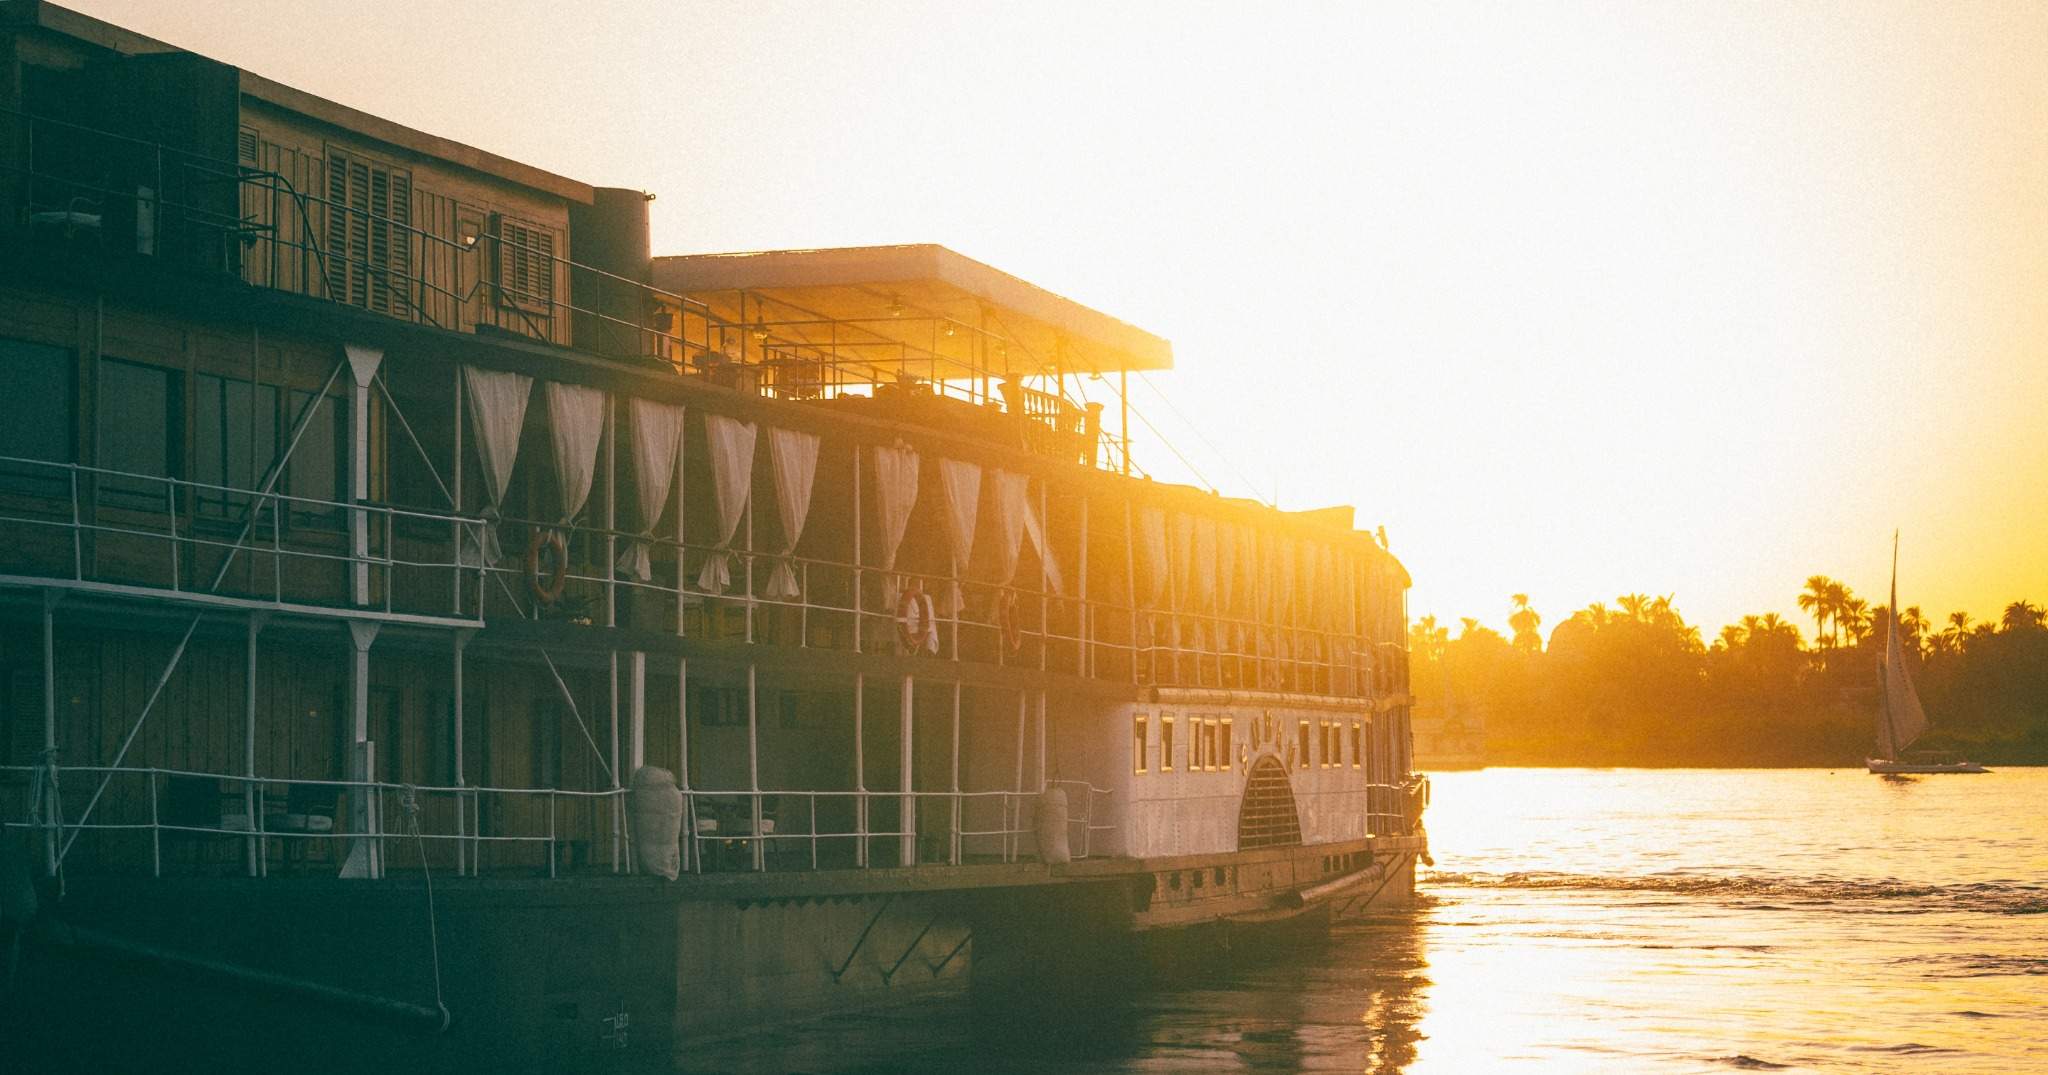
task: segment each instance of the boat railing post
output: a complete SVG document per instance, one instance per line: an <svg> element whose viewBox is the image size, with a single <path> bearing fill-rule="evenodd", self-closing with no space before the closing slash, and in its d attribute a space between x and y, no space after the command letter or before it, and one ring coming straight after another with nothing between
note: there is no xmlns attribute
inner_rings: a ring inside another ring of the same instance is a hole
<svg viewBox="0 0 2048 1075"><path fill-rule="evenodd" d="M255 782L250 785L253 790L253 799L255 806L251 814L251 825L255 847L254 863L257 877L267 877L268 853L268 843L265 823L263 803L265 793L262 782Z"/></svg>
<svg viewBox="0 0 2048 1075"><path fill-rule="evenodd" d="M72 539L74 559L74 579L83 581L83 565L82 534L83 530L81 500L79 491L78 470L75 464L66 471L69 477L72 515Z"/></svg>
<svg viewBox="0 0 2048 1075"><path fill-rule="evenodd" d="M158 802L157 771L151 768L148 775L153 853L153 876L160 878L162 874L161 833Z"/></svg>
<svg viewBox="0 0 2048 1075"><path fill-rule="evenodd" d="M817 793L813 791L808 794L810 819L809 823L811 859L811 867L814 871L818 869L818 850L817 817L816 809L817 803Z"/></svg>
<svg viewBox="0 0 2048 1075"><path fill-rule="evenodd" d="M547 839L548 873L551 879L556 878L557 862L556 844L557 838L556 794L556 789L550 788L546 791L548 807L548 835Z"/></svg>

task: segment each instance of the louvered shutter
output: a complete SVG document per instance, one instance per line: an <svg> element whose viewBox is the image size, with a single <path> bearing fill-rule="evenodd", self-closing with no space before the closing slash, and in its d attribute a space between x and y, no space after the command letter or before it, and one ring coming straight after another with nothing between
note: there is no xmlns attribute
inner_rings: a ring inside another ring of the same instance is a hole
<svg viewBox="0 0 2048 1075"><path fill-rule="evenodd" d="M499 214L497 221L500 300L504 305L548 313L553 306L554 264L554 236L551 230Z"/></svg>
<svg viewBox="0 0 2048 1075"><path fill-rule="evenodd" d="M409 173L330 149L327 160L328 215L326 260L330 299L400 317L410 317L411 235L411 186Z"/></svg>

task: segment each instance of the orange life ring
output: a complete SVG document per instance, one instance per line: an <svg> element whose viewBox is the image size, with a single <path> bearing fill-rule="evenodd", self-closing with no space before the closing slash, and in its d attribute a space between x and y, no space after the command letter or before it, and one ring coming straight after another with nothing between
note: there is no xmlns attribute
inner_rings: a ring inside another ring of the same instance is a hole
<svg viewBox="0 0 2048 1075"><path fill-rule="evenodd" d="M936 617L934 605L929 595L923 592L920 583L913 581L909 586L905 587L898 601L896 612L896 623L900 640L906 649L915 652L923 648L929 636Z"/></svg>
<svg viewBox="0 0 2048 1075"><path fill-rule="evenodd" d="M567 544L559 532L535 526L531 531L525 562L529 587L534 596L544 604L552 604L562 595L567 579ZM543 549L553 549L553 562L551 568L544 577L541 560Z"/></svg>
<svg viewBox="0 0 2048 1075"><path fill-rule="evenodd" d="M1017 612L1018 602L1016 594L1006 590L998 601L996 618L1005 652L1014 655L1021 651L1023 640Z"/></svg>

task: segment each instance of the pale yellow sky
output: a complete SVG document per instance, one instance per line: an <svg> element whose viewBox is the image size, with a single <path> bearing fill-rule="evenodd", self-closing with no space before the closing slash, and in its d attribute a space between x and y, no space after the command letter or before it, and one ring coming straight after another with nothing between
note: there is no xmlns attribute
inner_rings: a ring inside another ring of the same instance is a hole
<svg viewBox="0 0 2048 1075"><path fill-rule="evenodd" d="M170 5L142 0L72 0L73 7L402 122L590 181L653 189L658 253L937 241L1170 337L1179 369L1153 378L1188 420L1139 387L1133 397L1213 482L1299 508L1351 501L1367 524L1382 522L1415 577L1413 612L1503 622L1510 592L1528 591L1548 622L1626 590L1668 592L1707 632L1747 612L1786 612L1806 575L1825 572L1882 601L1891 528L1904 528L1904 601L1988 618L2015 597L2048 603L2048 9L2041 4L1361 5L835 4L512 3L430 0ZM1185 473L1156 446L1140 457L1163 477Z"/></svg>

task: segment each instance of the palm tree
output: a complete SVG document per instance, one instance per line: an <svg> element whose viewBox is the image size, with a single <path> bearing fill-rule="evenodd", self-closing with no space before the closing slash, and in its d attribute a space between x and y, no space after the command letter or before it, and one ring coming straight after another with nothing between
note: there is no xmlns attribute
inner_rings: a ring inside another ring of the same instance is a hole
<svg viewBox="0 0 2048 1075"><path fill-rule="evenodd" d="M1830 594L1839 586L1825 575L1814 575L1806 579L1805 588L1798 596L1797 605L1802 611L1813 615L1816 625L1816 647L1824 647L1826 643L1825 625L1835 608Z"/></svg>
<svg viewBox="0 0 2048 1075"><path fill-rule="evenodd" d="M1909 646L1917 655L1924 650L1923 641L1928 635L1929 623L1919 606L1908 606L1900 616L1898 623L1903 632L1902 643Z"/></svg>
<svg viewBox="0 0 2048 1075"><path fill-rule="evenodd" d="M1740 649L1746 637L1744 626L1731 624L1723 627L1720 631L1715 644L1721 650L1731 652ZM1751 616L1746 616L1745 621L1754 622L1757 617Z"/></svg>
<svg viewBox="0 0 2048 1075"><path fill-rule="evenodd" d="M2001 624L2005 632L2015 632L2041 629L2048 624L2048 613L2042 608L2024 600L2012 602L2006 607L2001 616Z"/></svg>
<svg viewBox="0 0 2048 1075"><path fill-rule="evenodd" d="M1651 600L1646 594L1632 593L1619 596L1617 602L1621 608L1630 618L1640 622L1647 622L1649 618L1648 613L1652 606Z"/></svg>
<svg viewBox="0 0 2048 1075"><path fill-rule="evenodd" d="M1948 614L1947 621L1949 626L1941 632L1940 638L1947 639L1951 652L1961 652L1964 641L1968 636L1970 628L1970 618L1966 612L1956 611Z"/></svg>
<svg viewBox="0 0 2048 1075"><path fill-rule="evenodd" d="M1528 595L1524 593L1510 595L1514 608L1508 620L1513 634L1513 641L1516 647L1531 652L1541 650L1541 637L1538 631L1542 617L1531 607Z"/></svg>
<svg viewBox="0 0 2048 1075"><path fill-rule="evenodd" d="M1843 599L1835 614L1838 630L1850 644L1859 643L1869 635L1873 621L1867 600L1852 596L1845 586L1843 593Z"/></svg>

